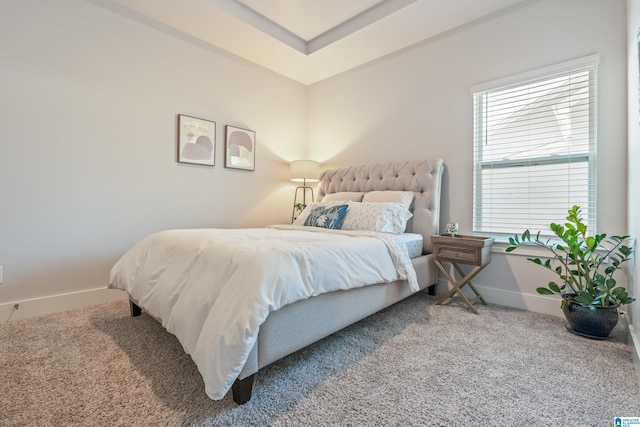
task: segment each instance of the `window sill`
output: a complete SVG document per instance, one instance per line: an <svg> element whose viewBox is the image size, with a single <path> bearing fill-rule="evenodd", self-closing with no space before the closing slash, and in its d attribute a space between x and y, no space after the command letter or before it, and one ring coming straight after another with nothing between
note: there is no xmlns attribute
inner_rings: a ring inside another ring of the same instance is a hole
<svg viewBox="0 0 640 427"><path fill-rule="evenodd" d="M527 245L519 247L515 250L513 252L507 253L506 250L510 245L508 238L503 237L499 240L496 239L492 248L492 253L502 253L511 256L541 257L548 257L552 254L545 249L538 246L532 245Z"/></svg>
<svg viewBox="0 0 640 427"><path fill-rule="evenodd" d="M492 253L501 253L510 256L519 256L547 258L553 257L553 254L544 248L533 244L518 247L517 249L512 252L507 253L506 250L510 245L509 238L513 236L497 235L492 235L479 233L473 235L480 235L486 237L494 237L494 243L492 247ZM541 237L541 240L549 239L551 244L564 244L560 239L547 236L548 237ZM629 245L633 248L635 247L635 239L629 241Z"/></svg>

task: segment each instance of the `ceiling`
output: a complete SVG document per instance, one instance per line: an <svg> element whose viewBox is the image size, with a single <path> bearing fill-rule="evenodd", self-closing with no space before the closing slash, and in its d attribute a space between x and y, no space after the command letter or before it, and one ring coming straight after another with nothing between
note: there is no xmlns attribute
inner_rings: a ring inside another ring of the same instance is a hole
<svg viewBox="0 0 640 427"><path fill-rule="evenodd" d="M314 83L484 18L529 0L87 0L123 15L194 43L233 54L306 85Z"/></svg>

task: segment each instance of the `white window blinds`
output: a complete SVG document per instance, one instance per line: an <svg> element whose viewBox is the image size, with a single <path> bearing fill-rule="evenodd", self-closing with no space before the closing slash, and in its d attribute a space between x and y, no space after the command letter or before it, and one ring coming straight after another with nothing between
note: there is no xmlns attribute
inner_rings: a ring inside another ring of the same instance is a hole
<svg viewBox="0 0 640 427"><path fill-rule="evenodd" d="M598 55L472 88L474 107L474 207L473 232L496 234L509 234L520 233L526 229L543 234L550 234L548 226L551 222L564 223L568 209L575 205L581 206L584 217L592 233L595 227L595 149L596 123L596 73Z"/></svg>

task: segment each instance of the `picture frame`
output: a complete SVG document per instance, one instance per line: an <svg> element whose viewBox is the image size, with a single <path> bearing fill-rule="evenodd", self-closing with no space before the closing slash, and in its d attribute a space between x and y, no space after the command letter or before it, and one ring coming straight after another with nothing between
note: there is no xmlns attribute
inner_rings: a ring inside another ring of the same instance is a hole
<svg viewBox="0 0 640 427"><path fill-rule="evenodd" d="M256 133L254 131L229 125L225 125L225 167L228 168L255 171L255 166Z"/></svg>
<svg viewBox="0 0 640 427"><path fill-rule="evenodd" d="M200 118L179 114L178 117L178 130L177 161L180 163L186 163L210 166L215 166L215 148L216 122Z"/></svg>

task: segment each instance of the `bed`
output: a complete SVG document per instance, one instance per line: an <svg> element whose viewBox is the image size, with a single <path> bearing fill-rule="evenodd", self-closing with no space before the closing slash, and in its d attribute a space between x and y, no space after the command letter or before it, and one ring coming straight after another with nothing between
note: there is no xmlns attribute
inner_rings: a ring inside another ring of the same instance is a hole
<svg viewBox="0 0 640 427"><path fill-rule="evenodd" d="M184 230L166 230L145 238L124 254L111 271L109 286L128 292L132 316L140 315L143 309L176 336L196 364L205 381L205 391L211 399L221 399L231 389L235 403L244 404L251 398L254 375L262 368L419 291L435 292L438 276L432 253L431 235L438 234L443 160L438 159L367 165L329 170L321 174L318 190L319 202L310 204L292 225L269 226L263 229L226 230L218 229ZM335 229L309 226L320 219L324 225L328 217L339 226ZM363 231L362 224L375 222L375 229Z"/></svg>

